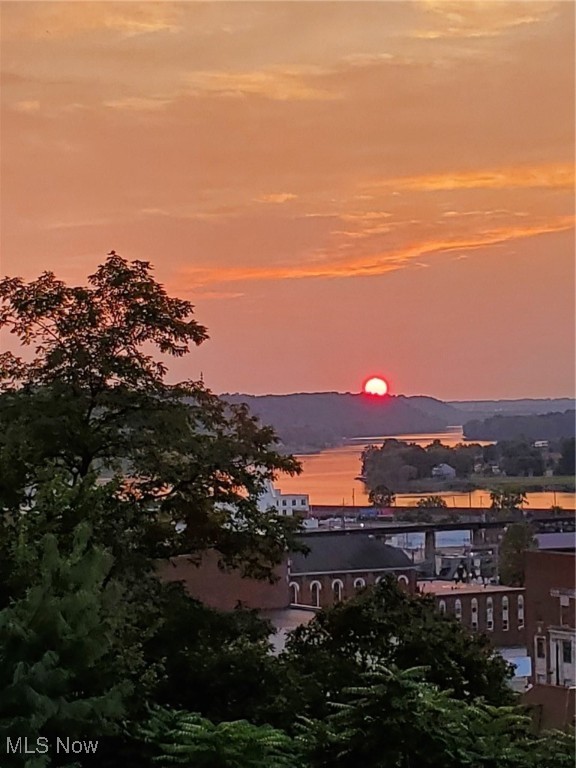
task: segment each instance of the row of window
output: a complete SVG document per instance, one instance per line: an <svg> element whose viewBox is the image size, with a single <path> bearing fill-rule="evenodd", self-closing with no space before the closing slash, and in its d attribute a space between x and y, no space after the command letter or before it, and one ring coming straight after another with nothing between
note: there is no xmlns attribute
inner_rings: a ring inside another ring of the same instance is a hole
<svg viewBox="0 0 576 768"><path fill-rule="evenodd" d="M323 584L319 581L312 581L309 586L311 599L311 604L316 607L320 607L320 593ZM331 586L334 599L337 603L343 599L344 584L341 579L334 579ZM299 600L300 586L297 582L290 582L291 602L294 604L302 604ZM354 580L353 585L355 590L360 590L366 586L365 578L359 577ZM399 583L408 584L409 580L405 575L401 575L397 578ZM374 583L379 583L382 577L377 577Z"/></svg>
<svg viewBox="0 0 576 768"><path fill-rule="evenodd" d="M297 504L304 505L308 504L307 503L305 498L300 498L302 499L292 499L291 501L291 505L293 506L297 506ZM288 506L288 500L286 499L282 499L282 506L284 507Z"/></svg>
<svg viewBox="0 0 576 768"><path fill-rule="evenodd" d="M503 631L508 631L510 620L509 600L508 596L503 596L501 604L501 619ZM486 602L486 631L494 631L494 606L492 597L487 597ZM477 631L479 622L478 601L475 597L471 599L471 628ZM524 597L518 594L517 601L517 609L518 629L524 628ZM454 605L454 614L456 619L462 621L462 600L456 599ZM446 602L443 600L439 600L439 610L441 614L446 614Z"/></svg>

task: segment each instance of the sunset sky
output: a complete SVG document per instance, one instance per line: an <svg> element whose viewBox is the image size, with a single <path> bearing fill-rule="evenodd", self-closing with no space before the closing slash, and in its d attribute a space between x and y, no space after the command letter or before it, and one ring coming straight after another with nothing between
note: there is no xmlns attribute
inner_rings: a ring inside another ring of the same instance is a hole
<svg viewBox="0 0 576 768"><path fill-rule="evenodd" d="M2 2L1 233L0 273L32 278L48 268L67 281L81 283L112 248L123 256L151 261L169 291L195 303L197 319L208 326L211 340L173 367L173 377L203 377L215 392L357 391L368 374L386 374L393 393L426 394L446 399L571 396L574 389L574 2L425 1L389 2L126 2Z"/></svg>

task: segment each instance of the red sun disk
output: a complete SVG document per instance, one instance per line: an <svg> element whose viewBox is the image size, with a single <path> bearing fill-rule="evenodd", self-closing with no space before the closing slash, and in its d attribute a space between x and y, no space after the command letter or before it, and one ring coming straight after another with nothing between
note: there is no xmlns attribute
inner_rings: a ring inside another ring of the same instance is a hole
<svg viewBox="0 0 576 768"><path fill-rule="evenodd" d="M383 378L379 376L373 376L366 380L363 386L363 392L369 395L383 397L388 393L389 389L387 381Z"/></svg>

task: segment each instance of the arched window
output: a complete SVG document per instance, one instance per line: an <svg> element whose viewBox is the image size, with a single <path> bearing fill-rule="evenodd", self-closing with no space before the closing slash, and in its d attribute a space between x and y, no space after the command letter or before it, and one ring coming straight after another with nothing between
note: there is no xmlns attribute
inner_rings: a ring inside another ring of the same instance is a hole
<svg viewBox="0 0 576 768"><path fill-rule="evenodd" d="M493 604L493 597L488 597L486 601L486 627L487 631L493 631L494 627Z"/></svg>
<svg viewBox="0 0 576 768"><path fill-rule="evenodd" d="M506 632L509 628L509 600L507 596L502 597L502 630Z"/></svg>
<svg viewBox="0 0 576 768"><path fill-rule="evenodd" d="M455 604L455 618L459 621L461 621L462 617L462 604L460 599L456 599Z"/></svg>
<svg viewBox="0 0 576 768"><path fill-rule="evenodd" d="M445 615L446 613L446 603L444 600L440 600L439 603L439 610L440 614Z"/></svg>
<svg viewBox="0 0 576 768"><path fill-rule="evenodd" d="M524 628L525 619L524 618L524 599L523 595L518 595L517 602L518 627L520 629Z"/></svg>
<svg viewBox="0 0 576 768"><path fill-rule="evenodd" d="M332 588L334 596L334 601L338 602L342 601L343 589L344 586L342 581L339 579L335 579L332 583Z"/></svg>
<svg viewBox="0 0 576 768"><path fill-rule="evenodd" d="M311 603L314 607L320 607L320 592L322 588L321 582L314 581L310 583Z"/></svg>
<svg viewBox="0 0 576 768"><path fill-rule="evenodd" d="M299 597L300 585L294 581L289 584L290 592L290 602L293 604L299 604Z"/></svg>
<svg viewBox="0 0 576 768"><path fill-rule="evenodd" d="M398 583L401 584L406 585L406 587L409 583L408 577L404 575L400 575L399 577L398 575Z"/></svg>
<svg viewBox="0 0 576 768"><path fill-rule="evenodd" d="M382 576L378 576L375 580L375 584L379 584L381 581L383 577Z"/></svg>
<svg viewBox="0 0 576 768"><path fill-rule="evenodd" d="M471 627L474 631L478 629L478 600L474 597L471 601Z"/></svg>
<svg viewBox="0 0 576 768"><path fill-rule="evenodd" d="M359 590L365 587L365 582L364 578L359 577L354 580L354 589Z"/></svg>

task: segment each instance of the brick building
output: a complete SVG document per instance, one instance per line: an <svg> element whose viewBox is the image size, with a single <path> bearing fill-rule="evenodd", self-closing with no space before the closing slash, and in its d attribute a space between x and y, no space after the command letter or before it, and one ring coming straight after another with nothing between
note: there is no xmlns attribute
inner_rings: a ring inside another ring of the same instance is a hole
<svg viewBox="0 0 576 768"><path fill-rule="evenodd" d="M346 535L324 533L306 537L305 542L310 551L307 555L292 553L289 566L290 601L292 605L324 608L349 598L365 586L374 585L385 575L392 574L413 593L416 589L416 568L411 560L402 550L388 545L373 535Z"/></svg>
<svg viewBox="0 0 576 768"><path fill-rule="evenodd" d="M576 600L575 581L576 553L572 552L544 551L539 550L525 552L525 575L527 643L532 662L531 690L526 694L525 702L531 706L541 727L563 727L574 724L576 680Z"/></svg>
<svg viewBox="0 0 576 768"><path fill-rule="evenodd" d="M440 580L418 582L418 590L423 594L433 595L439 613L453 616L472 632L484 633L495 648L525 647L526 641L525 614L525 602L524 589L491 584L459 583Z"/></svg>
<svg viewBox="0 0 576 768"><path fill-rule="evenodd" d="M275 610L287 608L289 604L288 573L288 564L287 560L276 568L275 574L278 578L274 585L266 581L244 578L239 570L223 571L218 566L218 554L214 551L209 551L203 554L201 563L197 565L188 556L179 556L162 563L158 567L159 577L165 581L177 581L182 583L189 595L201 601L210 607L224 611L233 610L240 605L246 608L264 610Z"/></svg>

